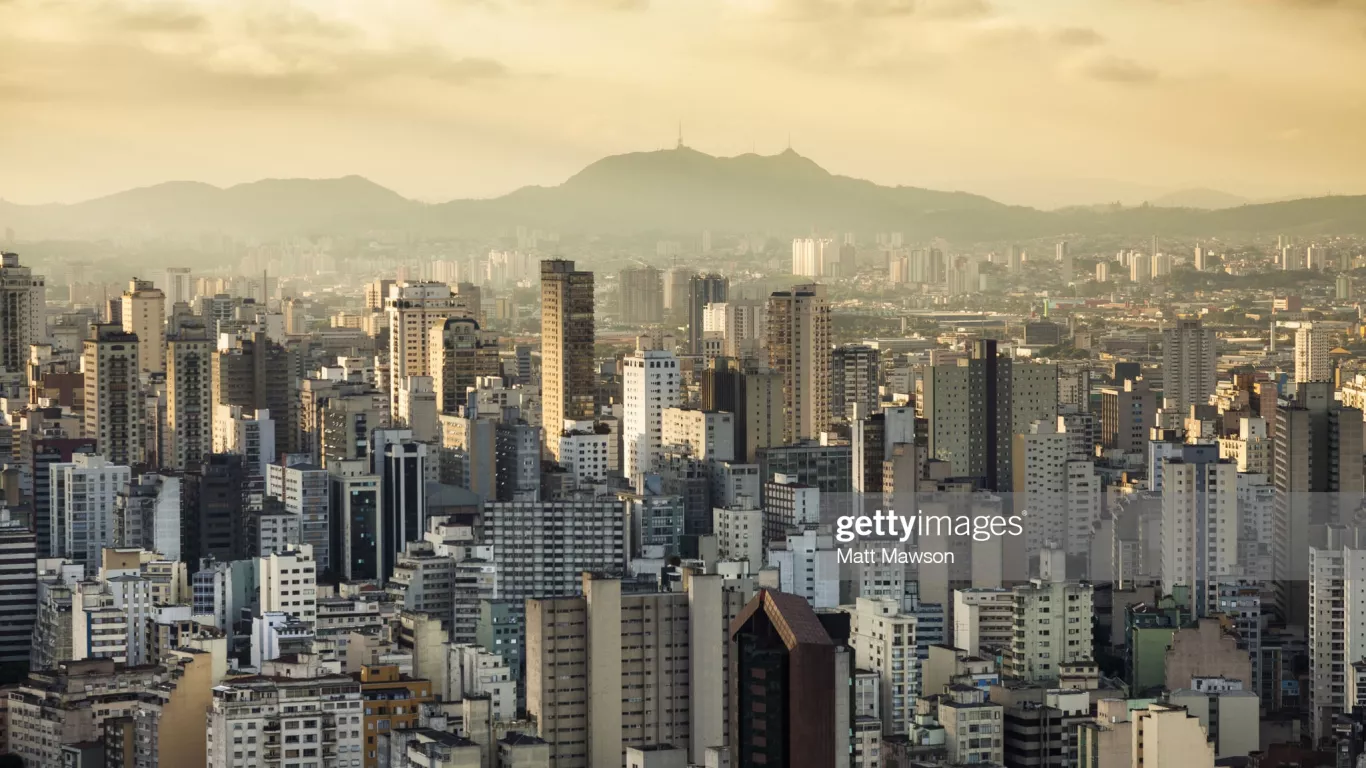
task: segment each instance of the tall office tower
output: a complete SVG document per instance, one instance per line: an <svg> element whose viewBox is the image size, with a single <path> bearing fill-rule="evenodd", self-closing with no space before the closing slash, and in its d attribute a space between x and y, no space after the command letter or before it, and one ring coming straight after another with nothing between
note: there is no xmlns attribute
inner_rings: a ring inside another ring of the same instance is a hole
<svg viewBox="0 0 1366 768"><path fill-rule="evenodd" d="M212 376L214 347L202 323L183 325L167 338L166 373L166 425L163 431L166 446L162 459L162 465L173 469L190 470L212 451L213 431L213 380Z"/></svg>
<svg viewBox="0 0 1366 768"><path fill-rule="evenodd" d="M723 588L720 576L694 574L686 577L684 591L624 594L620 580L583 574L582 596L530 599L526 605L527 707L550 747L550 766L620 765L624 749L670 744L682 752L680 761L701 764L706 749L724 743L729 644L724 642L727 624L742 608L743 593ZM672 657L671 664L656 665L655 660ZM635 626L652 626L652 631L633 631ZM582 724L582 730L564 725L570 722Z"/></svg>
<svg viewBox="0 0 1366 768"><path fill-rule="evenodd" d="M471 297L454 294L448 284L427 282L402 282L391 287L385 303L389 324L389 370L391 413L397 413L400 384L411 376L430 376L432 330L451 318L464 317L474 318L478 308L470 309Z"/></svg>
<svg viewBox="0 0 1366 768"><path fill-rule="evenodd" d="M1163 473L1161 535L1162 539L1161 573L1163 594L1173 594L1178 586L1188 587L1193 615L1204 616L1217 611L1220 584L1234 582L1239 576L1239 552L1240 528L1237 486L1237 466L1230 461L1219 458L1217 445L1183 445L1179 456L1166 458Z"/></svg>
<svg viewBox="0 0 1366 768"><path fill-rule="evenodd" d="M176 303L191 304L195 298L195 282L190 267L168 267L165 271L164 287L166 316L169 318Z"/></svg>
<svg viewBox="0 0 1366 768"><path fill-rule="evenodd" d="M622 436L624 455L623 475L632 480L641 474L651 472L660 451L664 410L680 405L682 382L679 362L671 351L647 348L642 336L642 342L634 353L623 360L623 403Z"/></svg>
<svg viewBox="0 0 1366 768"><path fill-rule="evenodd" d="M241 524L246 515L244 487L246 483L242 455L208 454L198 466L187 472L182 484L182 558L195 569L206 556L225 562L249 557L245 526Z"/></svg>
<svg viewBox="0 0 1366 768"><path fill-rule="evenodd" d="M46 341L45 278L32 273L31 267L20 266L18 254L0 251L0 367L11 373L22 373L29 355L29 345Z"/></svg>
<svg viewBox="0 0 1366 768"><path fill-rule="evenodd" d="M831 321L825 286L817 284L795 286L792 290L773 293L769 299L767 324L769 365L783 376L784 415L783 424L783 441L788 443L818 436L829 428L831 420L830 407Z"/></svg>
<svg viewBox="0 0 1366 768"><path fill-rule="evenodd" d="M268 467L267 488L268 495L283 502L285 511L298 517L300 533L299 542L311 546L320 570L327 572L333 567L330 543L329 514L331 508L329 475L321 465L310 463L287 465L273 464Z"/></svg>
<svg viewBox="0 0 1366 768"><path fill-rule="evenodd" d="M165 372L166 331L165 327L166 295L150 281L133 278L120 301L122 327L125 332L136 335L140 343L140 373Z"/></svg>
<svg viewBox="0 0 1366 768"><path fill-rule="evenodd" d="M11 518L9 510L0 509L0 614L4 619L0 626L0 664L25 663L29 660L33 629L37 618L38 598L37 546L35 536L23 521Z"/></svg>
<svg viewBox="0 0 1366 768"><path fill-rule="evenodd" d="M412 430L376 430L372 436L371 453L374 474L379 477L381 495L379 545L381 559L378 572L380 583L384 583L392 572L393 567L408 542L422 540L427 528L426 483L429 474L427 445L414 440Z"/></svg>
<svg viewBox="0 0 1366 768"><path fill-rule="evenodd" d="M1173 405L1179 412L1188 413L1191 406L1207 404L1216 387L1218 354L1215 330L1203 327L1200 318L1179 318L1174 327L1163 330L1163 391L1164 401Z"/></svg>
<svg viewBox="0 0 1366 768"><path fill-rule="evenodd" d="M221 407L237 405L249 411L268 410L275 421L277 450L282 453L294 453L298 451L297 409L294 402L297 389L298 352L295 348L282 346L259 332L232 338L225 348L221 343L212 360L213 390L212 400L215 416ZM215 417L215 425L221 422Z"/></svg>
<svg viewBox="0 0 1366 768"><path fill-rule="evenodd" d="M370 461L363 459L336 459L327 466L330 477L329 547L331 554L331 575L340 580L380 580L382 554L380 545L381 513L381 478L370 471Z"/></svg>
<svg viewBox="0 0 1366 768"><path fill-rule="evenodd" d="M1273 551L1278 610L1286 622L1304 626L1307 621L1307 557L1311 527L1346 521L1345 517L1354 513L1365 488L1362 469L1363 439L1362 411L1340 406L1335 400L1331 382L1312 382L1298 385L1276 409L1272 475L1275 488L1274 533Z"/></svg>
<svg viewBox="0 0 1366 768"><path fill-rule="evenodd" d="M830 694L847 688L853 675L853 662L846 638L835 640L807 601L797 596L765 589L760 591L731 623L732 652L729 685L731 764L735 768L782 765L788 768L821 768L843 765L850 748L849 724L851 717L849 698Z"/></svg>
<svg viewBox="0 0 1366 768"><path fill-rule="evenodd" d="M852 422L851 444L853 465L851 474L853 490L860 493L881 494L884 486L884 463L892 457L893 449L898 444L914 445L915 416L913 407L899 406L884 409L880 412Z"/></svg>
<svg viewBox="0 0 1366 768"><path fill-rule="evenodd" d="M144 445L143 432L146 427L142 413L143 401L139 385L139 369L140 343L138 337L113 324L92 325L92 337L84 342L83 360L84 382L84 435L96 439L98 453L116 464L129 465L143 461Z"/></svg>
<svg viewBox="0 0 1366 768"><path fill-rule="evenodd" d="M687 308L688 352L693 355L703 355L703 338L705 322L705 311L708 304L727 302L729 294L729 279L717 274L692 275L688 282L688 304Z"/></svg>
<svg viewBox="0 0 1366 768"><path fill-rule="evenodd" d="M842 345L834 348L831 353L830 383L831 405L830 410L833 420L850 422L858 418L876 413L880 404L879 383L879 350L865 345Z"/></svg>
<svg viewBox="0 0 1366 768"><path fill-rule="evenodd" d="M1351 711L1366 695L1360 674L1355 667L1366 655L1366 609L1357 598L1366 588L1366 530L1356 527L1327 526L1322 547L1309 548L1308 618L1309 696L1313 744L1329 734L1334 715Z"/></svg>
<svg viewBox="0 0 1366 768"><path fill-rule="evenodd" d="M76 454L69 463L54 464L50 468L50 490L53 542L56 555L84 565L88 574L93 574L100 567L102 549L114 545L114 515L118 493L131 480L131 471L128 466L117 465L100 456Z"/></svg>
<svg viewBox="0 0 1366 768"><path fill-rule="evenodd" d="M596 382L594 371L594 278L592 272L575 270L573 261L555 259L541 261L541 325L542 363L541 368L542 424L545 430L547 452L559 460L559 436L566 421L584 421L594 418Z"/></svg>
<svg viewBox="0 0 1366 768"><path fill-rule="evenodd" d="M663 279L661 271L655 267L644 266L625 269L619 273L619 322L624 324L655 325L663 322L664 312Z"/></svg>
<svg viewBox="0 0 1366 768"><path fill-rule="evenodd" d="M1329 337L1328 332L1311 324L1304 324L1296 331L1294 357L1294 383L1301 383L1317 381L1329 381L1333 379L1329 354Z"/></svg>
<svg viewBox="0 0 1366 768"><path fill-rule="evenodd" d="M928 449L930 457L951 463L953 475L981 478L986 490L1009 492L1013 485L1013 435L1026 433L1034 421L1055 421L1057 416L1057 365L1020 363L997 354L996 341L987 339L974 342L970 359L956 361L956 365L932 365L925 375L922 411L929 422Z"/></svg>
<svg viewBox="0 0 1366 768"><path fill-rule="evenodd" d="M1023 508L1029 511L1028 523L1025 527L1025 552L1034 557L1046 548L1063 549L1068 555L1085 556L1090 554L1094 525L1099 521L1101 509L1101 481L1091 461L1073 459L1073 436L1058 429L1056 422L1038 421L1031 425L1029 433L1014 435L1014 489L1023 495Z"/></svg>
<svg viewBox="0 0 1366 768"><path fill-rule="evenodd" d="M430 358L428 369L434 385L437 408L440 413L457 413L466 403L468 389L476 385L479 377L500 375L499 347L497 343L483 340L478 322L469 318L449 318L432 327L429 340Z"/></svg>
<svg viewBox="0 0 1366 768"><path fill-rule="evenodd" d="M51 474L53 466L71 462L75 454L95 454L95 440L87 438L47 437L33 440L29 468L33 492L33 528L35 532L39 554L41 558L59 557L63 533L58 520L52 514L52 494Z"/></svg>
<svg viewBox="0 0 1366 768"><path fill-rule="evenodd" d="M761 368L752 362L747 367L742 361L730 358L716 358L709 361L701 376L702 410L710 412L729 412L736 415L734 440L736 460L751 463L755 462L759 448L781 445L784 420L783 375L777 371Z"/></svg>
<svg viewBox="0 0 1366 768"><path fill-rule="evenodd" d="M1057 680L1064 664L1091 661L1093 657L1094 589L1088 582L1046 581L1035 579L1029 583L1012 588L1014 637L1002 669L1003 674L1033 682Z"/></svg>

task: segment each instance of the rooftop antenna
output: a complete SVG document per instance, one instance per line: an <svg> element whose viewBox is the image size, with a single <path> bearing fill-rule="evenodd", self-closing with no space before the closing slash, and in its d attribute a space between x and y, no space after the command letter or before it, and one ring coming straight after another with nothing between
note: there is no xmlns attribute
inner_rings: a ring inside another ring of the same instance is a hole
<svg viewBox="0 0 1366 768"><path fill-rule="evenodd" d="M685 147L683 139L682 123L680 118L678 125L678 129L677 148L682 149Z"/></svg>

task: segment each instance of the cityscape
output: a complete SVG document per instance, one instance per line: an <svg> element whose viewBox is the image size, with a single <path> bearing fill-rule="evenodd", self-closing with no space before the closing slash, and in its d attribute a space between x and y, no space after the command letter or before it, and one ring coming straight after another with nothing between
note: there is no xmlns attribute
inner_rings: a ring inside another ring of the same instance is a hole
<svg viewBox="0 0 1366 768"><path fill-rule="evenodd" d="M1107 0L408 0L390 5L312 0L0 0L0 662L1 768L1366 768L1366 157L1360 135L1366 20L1358 3Z"/></svg>

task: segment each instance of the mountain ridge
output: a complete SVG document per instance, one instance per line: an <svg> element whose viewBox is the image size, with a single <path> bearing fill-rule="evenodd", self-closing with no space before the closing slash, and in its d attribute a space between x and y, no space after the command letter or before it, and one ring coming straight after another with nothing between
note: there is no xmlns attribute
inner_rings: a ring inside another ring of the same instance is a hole
<svg viewBox="0 0 1366 768"><path fill-rule="evenodd" d="M1280 202L1231 204L1242 198L1213 190L1187 190L1166 196L1168 200L1135 207L1089 207L1047 211L1002 203L977 194L906 186L887 186L834 173L790 149L775 155L744 154L720 158L682 146L672 149L625 153L601 158L554 186L525 186L499 197L430 203L415 201L357 174L328 179L270 178L223 187L192 181L173 181L131 189L72 204L22 205L0 201L0 227L12 227L24 237L103 238L127 234L180 235L219 233L257 238L333 234L361 235L378 230L399 230L430 237L480 237L500 234L518 225L582 234L625 234L765 231L786 236L811 231L902 231L912 240L939 237L965 242L1081 234L1211 234L1310 230L1327 234L1366 233L1366 196L1319 197ZM1215 210L1170 205L1200 197L1230 203Z"/></svg>

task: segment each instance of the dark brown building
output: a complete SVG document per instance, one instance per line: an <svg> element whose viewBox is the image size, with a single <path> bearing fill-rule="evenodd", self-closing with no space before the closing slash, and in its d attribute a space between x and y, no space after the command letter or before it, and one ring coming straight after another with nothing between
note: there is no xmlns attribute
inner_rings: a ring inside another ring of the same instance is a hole
<svg viewBox="0 0 1366 768"><path fill-rule="evenodd" d="M837 691L848 690L849 658L848 650L837 643L804 598L771 590L761 590L730 624L730 635L734 644L731 660L730 704L732 757L735 768L758 766L792 768L824 768L835 765L838 752L849 747L847 702L842 712Z"/></svg>

